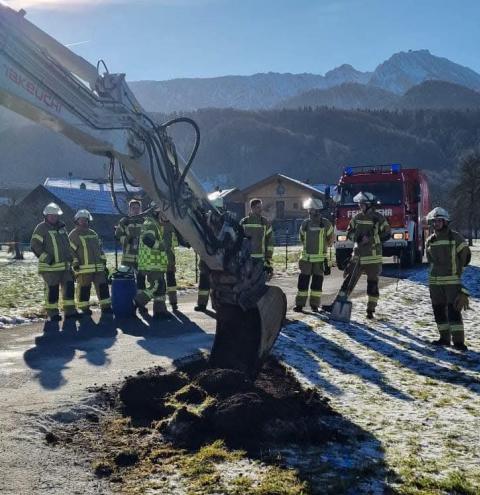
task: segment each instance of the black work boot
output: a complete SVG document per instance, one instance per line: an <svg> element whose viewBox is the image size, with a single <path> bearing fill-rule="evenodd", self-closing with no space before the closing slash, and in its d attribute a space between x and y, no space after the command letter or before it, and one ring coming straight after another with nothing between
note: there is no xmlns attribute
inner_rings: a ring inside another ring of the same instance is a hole
<svg viewBox="0 0 480 495"><path fill-rule="evenodd" d="M207 310L207 306L202 304L199 304L194 307L194 311L199 312L206 312Z"/></svg>
<svg viewBox="0 0 480 495"><path fill-rule="evenodd" d="M315 313L319 312L319 307L315 305L311 305L311 308L312 312L316 312Z"/></svg>
<svg viewBox="0 0 480 495"><path fill-rule="evenodd" d="M457 350L464 352L468 350L468 348L465 344L465 343L458 342L453 344L453 347Z"/></svg>
<svg viewBox="0 0 480 495"><path fill-rule="evenodd" d="M440 337L442 338L436 339L438 340L431 341L431 344L437 346L442 346L449 347L450 345L450 341L445 339L445 338Z"/></svg>
<svg viewBox="0 0 480 495"><path fill-rule="evenodd" d="M297 305L293 308L294 313L295 312L302 312L303 310L303 306Z"/></svg>
<svg viewBox="0 0 480 495"><path fill-rule="evenodd" d="M177 311L178 309L178 304L176 303L171 303L171 307L173 311Z"/></svg>
<svg viewBox="0 0 480 495"><path fill-rule="evenodd" d="M374 319L374 311L370 310L367 310L366 315L367 319Z"/></svg>

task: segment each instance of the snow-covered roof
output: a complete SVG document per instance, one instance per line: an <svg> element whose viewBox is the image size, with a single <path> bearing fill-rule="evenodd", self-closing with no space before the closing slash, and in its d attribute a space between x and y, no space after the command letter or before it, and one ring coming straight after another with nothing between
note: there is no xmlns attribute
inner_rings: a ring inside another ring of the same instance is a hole
<svg viewBox="0 0 480 495"><path fill-rule="evenodd" d="M48 191L73 210L76 211L80 209L87 209L93 214L115 215L119 214L114 205L109 190L71 188L62 187L44 186ZM127 207L127 201L125 193L120 192L117 196L117 201L119 206L122 211L126 211Z"/></svg>
<svg viewBox="0 0 480 495"><path fill-rule="evenodd" d="M231 193L237 190L237 188L229 188L231 189L216 190L211 193L208 194L208 198L210 201L214 201L218 199L223 199L229 195Z"/></svg>
<svg viewBox="0 0 480 495"><path fill-rule="evenodd" d="M47 178L43 184L45 188L51 187L69 189L77 189L99 191L110 191L110 183L99 180L80 178L75 178ZM126 192L122 182L114 182L114 190L118 192ZM141 191L141 188L132 187L127 185L128 191L137 193Z"/></svg>
<svg viewBox="0 0 480 495"><path fill-rule="evenodd" d="M281 179L295 184L305 189L318 194L324 194L324 191L320 190L315 187L311 185L296 179L294 179L285 175L277 173L249 186L242 191L244 193L248 192L253 189L270 181L273 179Z"/></svg>

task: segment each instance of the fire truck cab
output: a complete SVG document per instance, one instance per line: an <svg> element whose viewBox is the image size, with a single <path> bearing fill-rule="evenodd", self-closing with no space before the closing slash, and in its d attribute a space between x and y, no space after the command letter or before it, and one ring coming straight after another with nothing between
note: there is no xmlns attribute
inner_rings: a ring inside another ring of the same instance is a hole
<svg viewBox="0 0 480 495"><path fill-rule="evenodd" d="M335 244L337 267L343 269L351 255L354 243L347 239L347 228L351 219L359 211L358 205L353 202L353 197L361 191L373 193L378 201L376 209L386 217L392 229L392 238L383 244L383 253L384 257L399 256L402 267L409 267L422 262L424 251L424 244L428 234L427 214L430 209L429 189L426 177L419 169L403 169L400 164L350 167L345 168L337 186L335 217Z"/></svg>

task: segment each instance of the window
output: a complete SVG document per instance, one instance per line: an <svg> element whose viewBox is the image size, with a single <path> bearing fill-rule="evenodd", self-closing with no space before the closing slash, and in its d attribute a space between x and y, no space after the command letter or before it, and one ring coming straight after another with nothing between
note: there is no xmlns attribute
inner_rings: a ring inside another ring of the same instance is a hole
<svg viewBox="0 0 480 495"><path fill-rule="evenodd" d="M373 193L381 205L401 205L403 201L403 187L401 182L377 182L375 183L366 183L346 184L340 187L341 200L339 204L346 205L354 205L353 198L361 191Z"/></svg>

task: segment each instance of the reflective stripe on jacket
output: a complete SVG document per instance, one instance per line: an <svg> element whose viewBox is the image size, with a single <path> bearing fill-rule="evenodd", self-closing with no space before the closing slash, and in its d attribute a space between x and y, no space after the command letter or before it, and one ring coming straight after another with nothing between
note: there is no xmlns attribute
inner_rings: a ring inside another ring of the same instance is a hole
<svg viewBox="0 0 480 495"><path fill-rule="evenodd" d="M462 272L470 255L470 250L465 240L461 234L448 228L431 235L426 242L426 248L427 258L430 264L429 285L460 285Z"/></svg>
<svg viewBox="0 0 480 495"><path fill-rule="evenodd" d="M251 257L260 259L271 260L273 254L274 244L272 227L269 221L263 216L256 216L251 214L240 221L240 223L244 229L246 236L250 238L251 244Z"/></svg>
<svg viewBox="0 0 480 495"><path fill-rule="evenodd" d="M120 242L123 251L122 258L122 264L136 264L137 262L140 235L144 220L142 217L136 217L132 218L128 217L123 217L120 221L115 231L115 237Z"/></svg>
<svg viewBox="0 0 480 495"><path fill-rule="evenodd" d="M385 217L371 208L364 213L360 212L351 219L347 229L347 236L351 241L355 242L354 251L354 255L360 257L360 265L375 264L380 264L383 262L382 249L382 237L389 237L391 229L389 224ZM365 244L358 242L363 235L369 236L369 241Z"/></svg>
<svg viewBox="0 0 480 495"><path fill-rule="evenodd" d="M159 271L166 272L168 263L167 254L165 250L164 237L164 229L158 220L154 218L147 218L143 224L140 239L138 259L138 269L141 271ZM145 236L153 237L154 241L153 247L151 248L144 243Z"/></svg>
<svg viewBox="0 0 480 495"><path fill-rule="evenodd" d="M39 273L48 272L64 271L70 269L70 263L72 259L72 255L70 249L68 237L64 224L60 222L54 225L44 221L37 225L32 235L31 242L31 250L39 260L38 269ZM47 261L51 261L50 265Z"/></svg>
<svg viewBox="0 0 480 495"><path fill-rule="evenodd" d="M73 254L73 266L77 265L76 271L78 274L87 273L93 273L105 271L106 262L106 258L102 248L100 238L94 230L90 229L82 229L77 227L69 233L70 244Z"/></svg>
<svg viewBox="0 0 480 495"><path fill-rule="evenodd" d="M300 259L304 261L313 262L323 262L327 257L327 249L333 240L333 228L331 223L325 218L321 218L317 220L308 219L303 222L300 228L299 236L303 246L302 254Z"/></svg>

